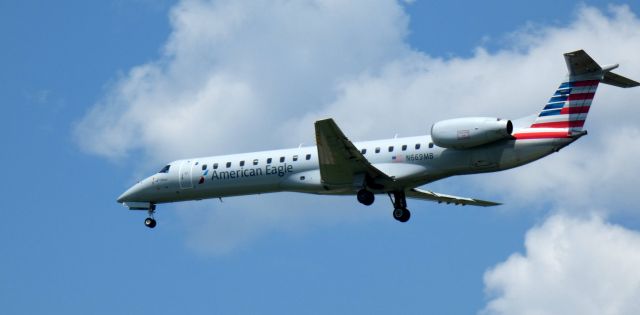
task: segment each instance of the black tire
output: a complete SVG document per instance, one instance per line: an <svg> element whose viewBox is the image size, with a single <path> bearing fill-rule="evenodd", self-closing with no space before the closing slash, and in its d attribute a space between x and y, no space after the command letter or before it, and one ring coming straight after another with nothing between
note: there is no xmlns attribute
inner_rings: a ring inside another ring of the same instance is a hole
<svg viewBox="0 0 640 315"><path fill-rule="evenodd" d="M411 216L411 212L407 209L405 207L404 211L404 215L401 219L400 222L405 222L409 221L409 220Z"/></svg>
<svg viewBox="0 0 640 315"><path fill-rule="evenodd" d="M410 211L408 209L404 208L397 208L393 210L393 218L400 222L406 222L410 219L411 215Z"/></svg>
<svg viewBox="0 0 640 315"><path fill-rule="evenodd" d="M369 206L373 204L375 200L375 195L371 192L365 189L362 189L358 191L357 196L358 201L364 205Z"/></svg>
<svg viewBox="0 0 640 315"><path fill-rule="evenodd" d="M392 213L394 218L394 219L399 220L403 215L403 209L399 208L395 208Z"/></svg>
<svg viewBox="0 0 640 315"><path fill-rule="evenodd" d="M152 228L156 227L156 221L152 218L146 218L144 222L145 226L149 227L147 228Z"/></svg>

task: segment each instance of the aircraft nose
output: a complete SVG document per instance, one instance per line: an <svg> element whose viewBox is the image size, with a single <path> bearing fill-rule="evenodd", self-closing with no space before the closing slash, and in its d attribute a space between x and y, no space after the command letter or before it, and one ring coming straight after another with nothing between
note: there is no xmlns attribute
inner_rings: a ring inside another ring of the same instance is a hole
<svg viewBox="0 0 640 315"><path fill-rule="evenodd" d="M142 200L138 200L143 189L142 186L143 186L141 182L140 182L131 187L118 197L117 202L119 203L135 201L140 201Z"/></svg>

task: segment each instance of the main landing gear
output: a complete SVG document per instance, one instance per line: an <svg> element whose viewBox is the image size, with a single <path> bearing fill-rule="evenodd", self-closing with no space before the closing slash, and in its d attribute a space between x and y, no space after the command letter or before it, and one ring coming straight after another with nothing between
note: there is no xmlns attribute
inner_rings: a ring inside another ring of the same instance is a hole
<svg viewBox="0 0 640 315"><path fill-rule="evenodd" d="M373 193L372 192L365 189L362 189L357 192L357 197L358 201L364 205L369 206L374 203L375 199L375 197Z"/></svg>
<svg viewBox="0 0 640 315"><path fill-rule="evenodd" d="M388 193L390 199L394 207L393 214L393 218L401 222L407 222L410 218L411 214L407 207L405 192L402 190L391 193ZM368 206L374 203L375 198L374 194L370 191L363 188L357 192L357 200L364 205Z"/></svg>
<svg viewBox="0 0 640 315"><path fill-rule="evenodd" d="M153 205L151 209L148 210L149 217L146 218L144 222L145 226L149 227L147 228L152 228L156 227L157 224L155 219L154 219L155 205Z"/></svg>
<svg viewBox="0 0 640 315"><path fill-rule="evenodd" d="M407 208L405 192L403 191L393 192L393 197L391 192L388 194L394 207L393 214L393 218L401 222L406 222L410 219L411 213Z"/></svg>

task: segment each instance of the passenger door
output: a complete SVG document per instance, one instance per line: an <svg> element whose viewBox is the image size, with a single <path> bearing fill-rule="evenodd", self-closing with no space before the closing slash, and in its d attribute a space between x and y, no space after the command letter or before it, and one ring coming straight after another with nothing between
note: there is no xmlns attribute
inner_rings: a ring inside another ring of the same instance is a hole
<svg viewBox="0 0 640 315"><path fill-rule="evenodd" d="M181 165L179 172L180 188L184 189L188 189L193 187L193 180L192 176L193 162L189 160L184 160Z"/></svg>

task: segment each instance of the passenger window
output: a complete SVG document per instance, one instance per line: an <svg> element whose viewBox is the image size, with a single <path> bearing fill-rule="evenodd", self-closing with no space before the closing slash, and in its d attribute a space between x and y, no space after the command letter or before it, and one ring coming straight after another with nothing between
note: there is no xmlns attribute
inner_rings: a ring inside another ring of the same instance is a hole
<svg viewBox="0 0 640 315"><path fill-rule="evenodd" d="M407 145L402 145L402 151L406 151L407 147Z"/></svg>
<svg viewBox="0 0 640 315"><path fill-rule="evenodd" d="M380 151L380 147L376 147L375 149L375 153L379 153Z"/></svg>
<svg viewBox="0 0 640 315"><path fill-rule="evenodd" d="M311 158L311 154L307 154L306 156L306 160L310 160Z"/></svg>
<svg viewBox="0 0 640 315"><path fill-rule="evenodd" d="M428 146L429 148L433 148L434 145L431 141Z"/></svg>
<svg viewBox="0 0 640 315"><path fill-rule="evenodd" d="M258 159L254 159L253 161L253 165L258 165L258 161L259 163Z"/></svg>
<svg viewBox="0 0 640 315"><path fill-rule="evenodd" d="M366 154L367 150L368 149L364 148L361 150L361 154L364 154L362 155Z"/></svg>
<svg viewBox="0 0 640 315"><path fill-rule="evenodd" d="M285 157L280 157L280 162L284 162L285 161Z"/></svg>
<svg viewBox="0 0 640 315"><path fill-rule="evenodd" d="M415 145L415 149L417 150L420 149L421 145L419 143Z"/></svg>
<svg viewBox="0 0 640 315"><path fill-rule="evenodd" d="M213 169L217 169L218 167L218 163L214 163L213 165Z"/></svg>
<svg viewBox="0 0 640 315"><path fill-rule="evenodd" d="M388 148L388 152L393 152L394 148L393 146L389 146Z"/></svg>
<svg viewBox="0 0 640 315"><path fill-rule="evenodd" d="M267 164L271 164L272 162L272 158L268 158L267 160Z"/></svg>
<svg viewBox="0 0 640 315"><path fill-rule="evenodd" d="M298 155L294 155L292 159L293 161L297 161L298 159Z"/></svg>
<svg viewBox="0 0 640 315"><path fill-rule="evenodd" d="M203 171L207 169L207 164L203 164L202 167L202 169Z"/></svg>
<svg viewBox="0 0 640 315"><path fill-rule="evenodd" d="M227 162L226 164L226 168L230 168L231 166L231 162Z"/></svg>
<svg viewBox="0 0 640 315"><path fill-rule="evenodd" d="M167 165L163 167L159 172L160 173L168 173L169 169L170 169L170 165Z"/></svg>
<svg viewBox="0 0 640 315"><path fill-rule="evenodd" d="M243 159L242 162L241 160L239 164L241 168L242 167L245 165L245 161Z"/></svg>

